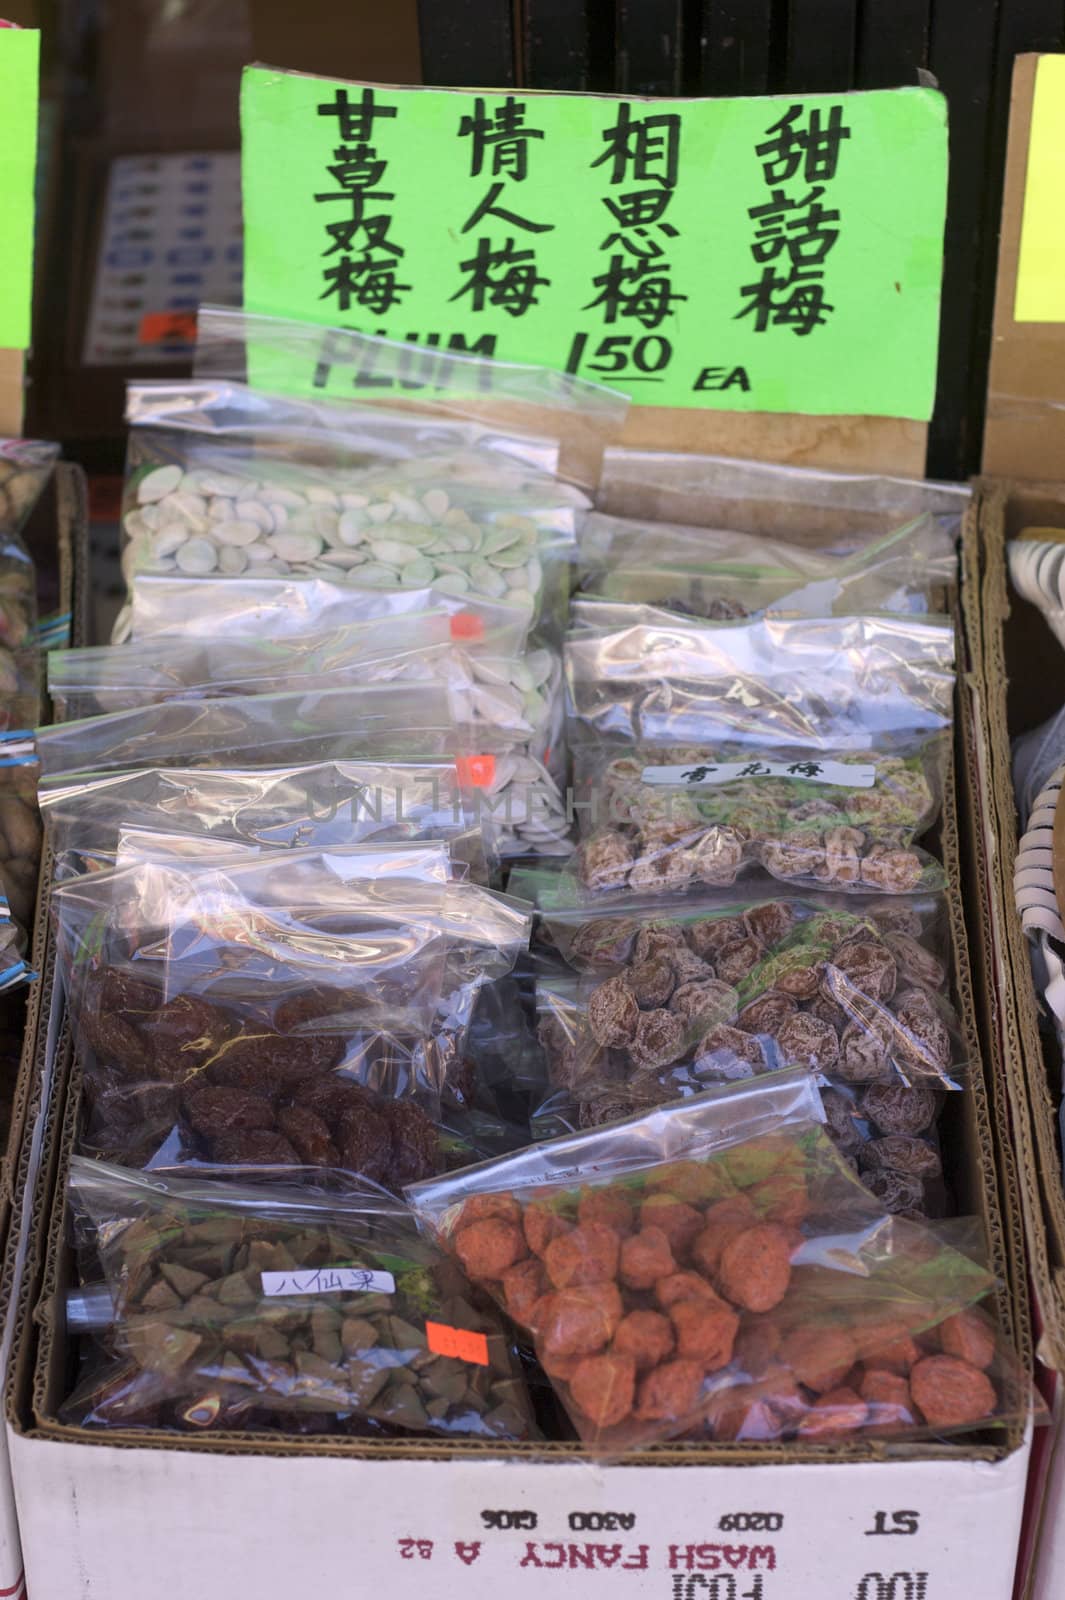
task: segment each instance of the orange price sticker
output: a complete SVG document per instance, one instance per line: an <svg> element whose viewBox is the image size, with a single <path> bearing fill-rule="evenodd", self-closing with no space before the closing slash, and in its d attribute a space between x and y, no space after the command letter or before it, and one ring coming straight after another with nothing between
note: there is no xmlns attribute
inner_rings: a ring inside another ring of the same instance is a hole
<svg viewBox="0 0 1065 1600"><path fill-rule="evenodd" d="M490 788L494 782L496 769L495 756L491 754L456 757L456 767L460 784L464 788Z"/></svg>
<svg viewBox="0 0 1065 1600"><path fill-rule="evenodd" d="M433 1354L450 1357L481 1366L487 1366L489 1362L487 1338L485 1334L427 1321L426 1326L428 1349Z"/></svg>
<svg viewBox="0 0 1065 1600"><path fill-rule="evenodd" d="M485 630L483 618L474 613L466 612L458 612L450 618L450 635L453 640L477 641L483 639Z"/></svg>
<svg viewBox="0 0 1065 1600"><path fill-rule="evenodd" d="M146 313L141 321L137 341L143 344L191 343L195 341L197 321L194 311Z"/></svg>

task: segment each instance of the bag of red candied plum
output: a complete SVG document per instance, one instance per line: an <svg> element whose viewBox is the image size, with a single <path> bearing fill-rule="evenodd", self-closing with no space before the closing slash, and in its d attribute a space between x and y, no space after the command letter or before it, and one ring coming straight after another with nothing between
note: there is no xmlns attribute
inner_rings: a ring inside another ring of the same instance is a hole
<svg viewBox="0 0 1065 1600"><path fill-rule="evenodd" d="M885 1343L914 1337L964 1311L990 1288L990 1274L916 1224L889 1217L839 1156L823 1128L818 1091L808 1074L790 1071L674 1103L637 1118L557 1140L463 1172L408 1187L407 1197L433 1234L453 1252L473 1282L489 1290L533 1339L536 1352L586 1445L595 1453L619 1453L687 1432L750 1380L744 1347L769 1318L783 1330L774 1357L807 1410ZM824 1390L808 1332L813 1314L845 1336L847 1365Z"/></svg>
<svg viewBox="0 0 1065 1600"><path fill-rule="evenodd" d="M905 1333L889 1306L880 1327L856 1337L857 1319L849 1315L842 1294L825 1301L814 1270L777 1311L751 1320L734 1347L745 1380L718 1396L690 1437L702 1440L760 1442L791 1440L837 1446L873 1438L886 1444L945 1438L963 1431L1047 1421L1048 1415L1025 1367L997 1321L994 1292L926 1327ZM985 1235L979 1220L969 1216L906 1231L906 1244L914 1259L938 1271L943 1247L982 1270L986 1263ZM844 1285L858 1301L866 1292L859 1283Z"/></svg>

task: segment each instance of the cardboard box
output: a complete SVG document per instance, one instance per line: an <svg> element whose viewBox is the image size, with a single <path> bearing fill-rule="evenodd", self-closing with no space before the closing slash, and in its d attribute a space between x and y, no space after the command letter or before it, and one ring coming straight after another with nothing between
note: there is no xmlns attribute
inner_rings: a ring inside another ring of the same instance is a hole
<svg viewBox="0 0 1065 1600"><path fill-rule="evenodd" d="M1065 527L1065 473L1065 323L1017 321L1015 313L1035 87L1040 55L1018 56L1014 68L983 456L985 479L978 487L979 540L964 591L966 637L977 700L976 742L988 813L991 960L998 978L995 1027L1000 1040L1002 1076L1008 1091L1036 1312L1040 1372L1053 1401L1054 1425L1033 1453L1031 1504L1018 1592L1049 1597L1065 1593L1065 1542L1058 1531L1065 1521L1065 1418L1062 1387L1065 1370L1065 1204L1055 1098L1050 1086L1061 1078L1056 1049L1045 1052L1026 941L1015 905L1012 878L1018 842L1018 821L1012 786L1011 740L1059 710L1065 698L1062 651L1037 610L1010 590L1004 544L1028 525Z"/></svg>
<svg viewBox="0 0 1065 1600"><path fill-rule="evenodd" d="M1018 843L1018 821L1012 783L1011 741L1061 708L1063 678L1061 649L1037 609L1010 590L1004 545L1029 525L1065 527L1065 485L1024 483L1016 480L982 483L978 499L979 546L965 594L966 640L982 704L977 734L988 812L992 938L1003 1080L1009 1096L1011 1138L1016 1151L1032 1285L1037 1311L1037 1353L1048 1372L1055 1419L1053 1436L1042 1442L1033 1487L1033 1531L1045 1534L1022 1571L1023 1595L1057 1596L1065 1583L1065 1548L1053 1532L1065 1514L1065 1443L1062 1439L1062 1375L1065 1371L1065 1200L1056 1106L1050 1086L1061 1074L1053 1045L1045 1051L1027 943L1014 900L1013 871Z"/></svg>
<svg viewBox="0 0 1065 1600"><path fill-rule="evenodd" d="M84 476L77 466L60 464L23 534L37 567L40 594L53 600L56 613L70 615L73 642L84 643L85 612L83 597L74 593L74 570L85 571L87 544L87 500ZM22 1055L4 1148L0 1157L0 1238L10 1243L22 1208L24 1169L30 1153L25 1134L33 1119L32 1107L41 1078L37 1059L43 1034L39 1013L41 998L49 985L35 984L4 998L0 1025L23 1040ZM0 1445L0 1600L22 1600L25 1592L21 1549L6 1437ZM52 959L46 932L46 916L38 914L32 958L35 971L48 973Z"/></svg>
<svg viewBox="0 0 1065 1600"><path fill-rule="evenodd" d="M834 1593L901 1600L958 1592L1005 1600L1011 1590L1031 1442L1019 1428L991 1431L974 1443L826 1448L779 1446L662 1447L636 1461L592 1466L570 1445L500 1448L469 1443L264 1440L251 1435L181 1440L149 1432L109 1436L62 1424L56 1416L69 1374L62 1306L71 1266L64 1225L64 1176L77 1122L79 1085L48 945L18 1187L20 1194L0 1288L11 1307L6 1398L7 1429L29 1588L57 1600L104 1593L111 1600L172 1600L175 1577L201 1600L231 1600L235 1592L279 1600L312 1572L316 1583L495 1596L502 1581L530 1594L542 1592L543 1572L560 1571L589 1598L615 1589L619 1570L636 1590L690 1600L771 1600L777 1594ZM952 896L957 996L973 1070L971 1092L952 1098L950 1132L961 1206L984 1217L999 1283L998 1314L1024 1356L1028 1348L1023 1264L1011 1170L997 1167L994 1128L998 1102L989 1100L980 1068L974 994L988 987L984 972L973 987L960 895ZM954 886L974 870L948 794L941 844Z"/></svg>

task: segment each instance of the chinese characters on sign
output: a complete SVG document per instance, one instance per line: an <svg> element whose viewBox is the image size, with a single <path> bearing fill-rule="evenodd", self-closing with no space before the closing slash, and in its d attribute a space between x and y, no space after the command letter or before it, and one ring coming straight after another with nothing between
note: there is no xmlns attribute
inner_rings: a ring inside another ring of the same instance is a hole
<svg viewBox="0 0 1065 1600"><path fill-rule="evenodd" d="M459 265L466 280L450 298L454 302L468 295L474 313L497 306L512 318L522 317L538 300L536 289L551 282L537 271L534 242L519 243L516 231L531 236L552 231L555 223L534 221L502 201L510 201L509 187L523 184L529 175L529 142L544 139L543 130L526 125L526 104L509 95L492 110L483 97L475 98L473 113L460 116L458 137L470 140L470 178L476 179L487 173L492 182L461 228L463 236L478 228L475 253ZM499 237L493 237L486 219L493 218L504 225Z"/></svg>
<svg viewBox="0 0 1065 1600"><path fill-rule="evenodd" d="M942 95L922 88L837 95L658 102L599 96L402 88L348 84L250 67L242 89L246 307L433 348L546 366L616 387L642 402L665 406L928 417L934 394L946 187L946 111ZM338 397L380 380L338 365L323 383ZM306 391L311 376L296 368L268 369L275 386ZM265 384L263 356L251 351L250 376Z"/></svg>
<svg viewBox="0 0 1065 1600"><path fill-rule="evenodd" d="M325 230L330 242L323 253L328 263L323 273L325 286L320 299L335 299L335 310L345 314L357 306L375 316L385 316L412 286L398 279L399 262L405 250L390 237L391 217L385 205L397 197L380 187L389 163L379 155L374 139L374 119L396 118L397 107L377 102L373 88L364 88L354 102L345 88L339 87L332 100L316 106L319 118L337 118L339 144L332 149L328 171L336 189L315 195L315 202L331 208Z"/></svg>
<svg viewBox="0 0 1065 1600"><path fill-rule="evenodd" d="M823 199L837 174L841 142L851 139L851 129L843 124L843 105L806 109L801 103L793 104L756 147L770 199L749 209L748 215L757 225L750 251L762 275L740 291L748 303L736 314L738 318L752 317L754 330L761 334L773 326L788 326L795 335L806 336L825 323L836 308L825 299L824 263L840 238L840 210L823 205Z"/></svg>

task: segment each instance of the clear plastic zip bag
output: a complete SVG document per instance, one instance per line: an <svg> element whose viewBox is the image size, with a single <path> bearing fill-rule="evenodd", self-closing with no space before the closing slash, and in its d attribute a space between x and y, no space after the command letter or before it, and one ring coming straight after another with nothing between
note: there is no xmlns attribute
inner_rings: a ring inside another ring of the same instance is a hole
<svg viewBox="0 0 1065 1600"><path fill-rule="evenodd" d="M485 1286L533 1337L536 1351L586 1445L597 1454L616 1454L685 1432L750 1384L748 1344L769 1321L780 1330L776 1359L804 1413L889 1340L911 1338L972 1306L992 1285L987 1272L918 1225L887 1216L841 1160L822 1128L816 1090L807 1075L791 1073L702 1095L615 1125L556 1140L452 1176L415 1185L407 1193L415 1210L476 1284Z"/></svg>
<svg viewBox="0 0 1065 1600"><path fill-rule="evenodd" d="M125 871L78 878L58 888L53 906L87 1095L85 1147L104 1157L153 1168L197 1163L345 1168L393 1188L444 1163L448 1155L434 1122L449 1093L449 1074L463 1068L463 1029L481 983L506 974L529 937L525 911L469 884L361 876L372 863L354 853L295 851L193 866L183 862L143 862Z"/></svg>
<svg viewBox="0 0 1065 1600"><path fill-rule="evenodd" d="M583 888L593 892L675 893L701 884L724 887L761 870L778 880L806 887L872 893L931 892L945 887L943 868L915 842L933 825L940 812L950 742L944 734L894 743L890 755L763 743L751 745L636 746L616 740L578 744L574 752L574 784L582 839L575 866Z"/></svg>
<svg viewBox="0 0 1065 1600"><path fill-rule="evenodd" d="M59 454L58 445L18 439L0 439L0 732L27 732L40 718L41 682L36 573L21 533L51 474Z"/></svg>
<svg viewBox="0 0 1065 1600"><path fill-rule="evenodd" d="M292 1174L276 1173L271 1187L150 1176L74 1157L68 1191L75 1242L101 1261L110 1306L96 1359L62 1409L63 1421L91 1427L164 1429L186 1434L253 1430L399 1436L411 1432L499 1441L537 1436L518 1359L499 1316L472 1293L459 1272L416 1228L406 1206L372 1190L324 1193L284 1186Z"/></svg>
<svg viewBox="0 0 1065 1600"><path fill-rule="evenodd" d="M967 485L910 479L872 473L851 473L707 455L634 450L612 446L605 455L598 499L598 509L615 515L733 530L742 534L771 537L846 555L914 518L929 514L953 542L972 497Z"/></svg>
<svg viewBox="0 0 1065 1600"><path fill-rule="evenodd" d="M115 643L172 636L201 637L206 626L228 640L248 638L292 639L345 627L438 611L450 614L457 629L476 635L501 632L523 641L529 630L529 617L513 607L466 593L447 593L423 587L388 591L360 588L327 578L298 575L259 576L253 572L209 585L204 579L179 575L134 574L128 581L128 600L115 623L112 638Z"/></svg>
<svg viewBox="0 0 1065 1600"><path fill-rule="evenodd" d="M121 833L134 828L183 838L192 851L199 846L229 850L239 845L275 850L282 847L332 849L375 842L385 849L405 841L443 841L476 871L484 873L493 864L485 856L483 830L453 762L446 759L407 762L370 758L355 762L331 761L295 767L232 768L148 767L132 771L69 773L44 781L40 793L42 811L61 879L78 872L108 870L116 864Z"/></svg>
<svg viewBox="0 0 1065 1600"><path fill-rule="evenodd" d="M398 758L444 756L456 743L447 693L437 685L380 684L360 691L351 688L187 701L175 700L39 728L36 735L42 775L47 778L64 774L166 764L223 764L227 766L301 764L378 752Z"/></svg>
<svg viewBox="0 0 1065 1600"><path fill-rule="evenodd" d="M945 598L956 584L957 560L953 541L930 515L915 517L849 554L723 530L609 517L594 512L581 526L577 586L582 593L624 603L656 606L718 622L773 612L782 615L831 615L884 612L918 613L942 609Z"/></svg>
<svg viewBox="0 0 1065 1600"><path fill-rule="evenodd" d="M358 876L376 879L396 878L439 883L464 880L469 872L465 861L453 857L449 840L412 841L408 840L337 846L330 852L346 871L349 860ZM97 869L122 871L146 863L172 863L200 866L208 863L222 866L262 852L263 846L193 834L120 826L114 858ZM62 872L61 879L71 875Z"/></svg>
<svg viewBox="0 0 1065 1600"><path fill-rule="evenodd" d="M196 699L361 687L385 683L433 683L447 689L453 721L460 726L493 728L529 742L540 756L558 745L563 715L560 660L554 652L540 647L522 656L513 630L498 630L496 637L478 640L472 648L453 637L451 616L437 612L389 619L290 640L179 637L130 641L124 645L55 652L48 657L49 692L60 718L81 718L177 699ZM500 650L508 631L517 651Z"/></svg>
<svg viewBox="0 0 1065 1600"><path fill-rule="evenodd" d="M844 1155L865 1173L887 1173L871 1181L888 1210L918 1213L944 1207L946 1199L934 1130L945 1092L961 1087L966 1063L948 989L949 938L942 901L818 897L766 900L725 894L671 903L623 900L608 908L555 906L545 886L540 895L540 929L573 974L567 983L548 978L539 995L540 1027L551 1091L533 1120L538 1128L599 1125L723 1082L745 1081L788 1067L803 1067L832 1089L828 1129Z"/></svg>
<svg viewBox="0 0 1065 1600"><path fill-rule="evenodd" d="M781 619L709 624L647 608L578 601L563 651L572 738L609 737L653 744L700 745L718 740L887 751L892 739L950 728L953 710L955 646L954 629L948 618L887 616Z"/></svg>
<svg viewBox="0 0 1065 1600"><path fill-rule="evenodd" d="M452 423L398 413L377 413L276 397L220 380L208 383L131 385L126 399L130 434L123 516L125 574L186 575L211 581L199 604L210 614L218 584L232 578L319 577L363 593L370 616L403 609L404 595L480 597L531 623L540 614L551 589L549 565L570 560L579 523L591 504L584 492L554 476L558 449L547 443L536 452L536 464L525 465Z"/></svg>
<svg viewBox="0 0 1065 1600"><path fill-rule="evenodd" d="M373 417L414 416L446 422L456 436L554 472L591 493L597 488L604 449L620 437L630 402L619 391L549 367L512 363L440 348L393 341L349 329L334 328L227 307L204 306L198 315L194 373L199 379L244 381L252 369L258 388L311 401L324 418L361 420ZM340 420L319 425L348 426Z"/></svg>

